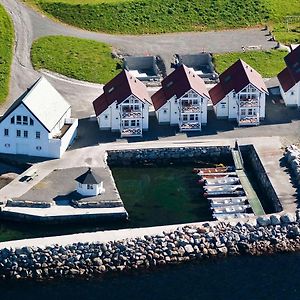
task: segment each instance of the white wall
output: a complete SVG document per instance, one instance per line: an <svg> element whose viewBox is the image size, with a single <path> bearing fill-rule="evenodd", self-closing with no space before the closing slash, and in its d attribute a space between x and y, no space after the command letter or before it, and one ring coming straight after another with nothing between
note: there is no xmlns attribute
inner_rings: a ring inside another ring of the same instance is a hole
<svg viewBox="0 0 300 300"><path fill-rule="evenodd" d="M95 196L99 195L99 194L104 192L103 186L103 182L99 183L101 184L93 184L93 189L87 189L87 185L85 184L83 184L77 183L77 192L82 195L85 196Z"/></svg>
<svg viewBox="0 0 300 300"><path fill-rule="evenodd" d="M284 92L284 91L280 85L280 90L281 94L286 106L300 106L300 82L298 82L298 83L291 88L291 89L286 92Z"/></svg>
<svg viewBox="0 0 300 300"><path fill-rule="evenodd" d="M58 139L51 139L58 132L57 128L64 124L65 117L70 115L70 111L66 112L64 117L58 124L53 131L49 133L45 128L30 112L22 103L0 123L0 153L19 154L35 156L56 158L60 157L69 145L70 141L74 138L78 123L78 119L72 126L72 133L70 129L64 136L62 140ZM31 117L34 121L34 125L21 125L16 124L16 115L24 116L28 116L28 124ZM9 129L9 136L4 136L4 129ZM15 124L11 124L11 117L15 116ZM17 137L17 130L21 130L21 137ZM28 131L28 138L24 138L24 131ZM40 138L36 139L36 132L40 132Z"/></svg>

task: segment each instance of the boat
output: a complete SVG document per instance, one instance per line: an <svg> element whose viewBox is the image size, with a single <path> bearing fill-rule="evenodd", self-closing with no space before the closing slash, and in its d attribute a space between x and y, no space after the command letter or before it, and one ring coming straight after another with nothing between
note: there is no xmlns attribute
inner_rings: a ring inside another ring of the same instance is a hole
<svg viewBox="0 0 300 300"><path fill-rule="evenodd" d="M247 210L252 207L248 204L247 205L233 206L228 206L215 208L211 208L215 214L229 214L242 213L247 211Z"/></svg>
<svg viewBox="0 0 300 300"><path fill-rule="evenodd" d="M206 168L194 168L193 171L194 173L201 174L218 173L231 172L235 170L235 168L231 166L227 166L225 167Z"/></svg>
<svg viewBox="0 0 300 300"><path fill-rule="evenodd" d="M216 220L226 220L240 218L247 218L255 216L255 214L251 213L238 213L234 214L213 214L213 218Z"/></svg>
<svg viewBox="0 0 300 300"><path fill-rule="evenodd" d="M206 186L210 186L233 185L239 184L239 178L237 177L224 177L226 178L209 179L205 179L204 181L204 185Z"/></svg>
<svg viewBox="0 0 300 300"><path fill-rule="evenodd" d="M222 197L220 198L208 198L208 200L210 203L211 207L219 207L237 205L242 205L247 203L248 202L247 197Z"/></svg>
<svg viewBox="0 0 300 300"><path fill-rule="evenodd" d="M227 172L223 173L224 172L220 173L212 173L196 174L203 179L209 179L222 178L231 177L235 177L237 176L236 172Z"/></svg>
<svg viewBox="0 0 300 300"><path fill-rule="evenodd" d="M204 186L203 188L206 192L219 191L235 191L243 188L242 185L238 184L239 185L220 185L208 186Z"/></svg>

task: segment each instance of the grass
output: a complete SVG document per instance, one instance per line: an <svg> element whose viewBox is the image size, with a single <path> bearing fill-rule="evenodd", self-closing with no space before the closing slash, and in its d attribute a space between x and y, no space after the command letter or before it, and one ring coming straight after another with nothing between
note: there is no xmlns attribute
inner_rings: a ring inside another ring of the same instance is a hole
<svg viewBox="0 0 300 300"><path fill-rule="evenodd" d="M266 0L185 0L136 0L126 1L84 0L25 0L34 4L47 13L66 23L86 29L96 31L100 31L114 33L128 33L132 34L155 33L205 30L231 28L246 27L264 23L272 19L273 13Z"/></svg>
<svg viewBox="0 0 300 300"><path fill-rule="evenodd" d="M10 74L13 52L13 48L14 34L12 21L2 5L0 5L0 63L0 104L4 102L8 94L9 88Z"/></svg>
<svg viewBox="0 0 300 300"><path fill-rule="evenodd" d="M95 41L70 37L58 36L49 36L38 39L34 42L31 51L31 58L35 69L47 69L79 80L83 80L98 83L106 83L120 72L121 68L121 61L112 57L112 49L109 45Z"/></svg>
<svg viewBox="0 0 300 300"><path fill-rule="evenodd" d="M267 78L276 76L285 66L284 60L283 58L287 55L287 51L273 50L269 51L254 51L240 52L220 54L214 54L214 62L217 73L221 73L224 71L237 60L240 58L247 63L262 75L262 77Z"/></svg>

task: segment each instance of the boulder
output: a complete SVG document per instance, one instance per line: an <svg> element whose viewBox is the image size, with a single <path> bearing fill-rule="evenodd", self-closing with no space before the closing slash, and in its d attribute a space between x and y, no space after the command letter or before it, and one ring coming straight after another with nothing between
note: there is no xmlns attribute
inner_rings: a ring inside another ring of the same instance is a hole
<svg viewBox="0 0 300 300"><path fill-rule="evenodd" d="M281 223L280 216L278 215L272 215L271 214L270 219L272 225L280 225Z"/></svg>
<svg viewBox="0 0 300 300"><path fill-rule="evenodd" d="M189 254L194 252L194 249L192 245L188 244L184 246L184 248L187 254L188 253Z"/></svg>
<svg viewBox="0 0 300 300"><path fill-rule="evenodd" d="M280 218L281 222L285 223L287 224L292 223L296 221L296 217L295 215L290 213L287 213L283 215Z"/></svg>
<svg viewBox="0 0 300 300"><path fill-rule="evenodd" d="M258 225L261 226L267 226L271 224L271 221L269 217L265 216L261 216L256 219Z"/></svg>

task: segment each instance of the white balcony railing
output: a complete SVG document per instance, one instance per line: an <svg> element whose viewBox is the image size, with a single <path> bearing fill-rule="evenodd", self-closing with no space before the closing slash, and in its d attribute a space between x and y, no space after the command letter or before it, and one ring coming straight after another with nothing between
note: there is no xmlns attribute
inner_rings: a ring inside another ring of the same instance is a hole
<svg viewBox="0 0 300 300"><path fill-rule="evenodd" d="M259 100L255 98L241 98L240 100L239 98L238 104L240 108L249 107L259 107Z"/></svg>
<svg viewBox="0 0 300 300"><path fill-rule="evenodd" d="M180 123L180 130L182 131L197 130L201 130L201 123L197 121L185 121Z"/></svg>
<svg viewBox="0 0 300 300"><path fill-rule="evenodd" d="M129 111L125 111L125 110L121 112L121 118L126 119L133 119L142 118L142 111L133 111L135 110Z"/></svg>
<svg viewBox="0 0 300 300"><path fill-rule="evenodd" d="M140 127L125 127L127 128L122 128L121 131L121 137L127 137L142 136L142 128Z"/></svg>

